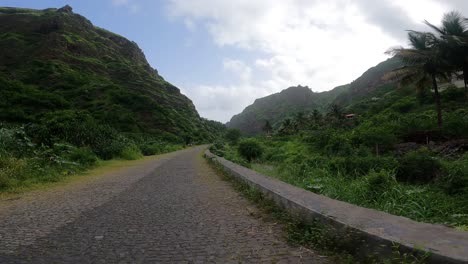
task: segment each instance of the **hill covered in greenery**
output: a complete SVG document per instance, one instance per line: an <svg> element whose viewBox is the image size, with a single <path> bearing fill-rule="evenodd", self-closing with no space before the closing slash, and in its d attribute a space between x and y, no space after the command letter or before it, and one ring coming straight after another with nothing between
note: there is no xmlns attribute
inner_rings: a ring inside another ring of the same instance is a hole
<svg viewBox="0 0 468 264"><path fill-rule="evenodd" d="M65 119L77 114L88 115L97 122L107 124L119 131L154 135L171 140L183 140L183 136L190 137L197 141L209 139L208 123L200 118L192 102L187 97L180 93L179 89L163 79L148 63L143 53L137 45L121 36L95 26L83 16L74 13L69 6L59 9L36 10L15 8L0 8L0 98L0 120L15 123L37 123L54 118Z"/></svg>
<svg viewBox="0 0 468 264"><path fill-rule="evenodd" d="M244 134L251 135L262 133L266 120L275 128L280 128L281 122L296 115L308 114L316 110L323 114L329 110L330 105L336 104L343 108L345 108L362 100L367 98L379 97L390 91L394 90L396 87L395 81L385 81L383 77L387 73L403 65L397 58L391 58L371 68L365 72L358 78L351 83L346 85L336 87L329 91L316 93L307 87L300 86L296 87L291 87L280 92L263 98L258 99L251 105L244 109L242 113L234 116L227 125L232 128L240 129Z"/></svg>
<svg viewBox="0 0 468 264"><path fill-rule="evenodd" d="M207 120L199 116L192 102L176 87L165 80L150 66L138 45L121 36L95 26L83 16L74 13L70 6L57 9L53 8L42 10L0 7L0 190L18 187L32 183L58 180L63 177L94 165L101 159L121 158L126 159L135 159L145 155L151 155L175 150L186 144L209 142L225 130L224 125L218 122Z"/></svg>
<svg viewBox="0 0 468 264"><path fill-rule="evenodd" d="M331 100L331 104L326 108L320 108L317 102L312 112L292 113L298 109L288 108L290 115L274 128L270 128L267 134L245 139L241 138L238 130L230 129L225 141L218 142L210 148L216 154L253 169L310 191L336 199L425 222L442 224L463 230L468 230L468 91L467 87L468 29L467 19L457 12L451 12L444 15L441 29L427 22L434 33L412 31L408 32L409 48L394 48L389 51L394 57L368 70ZM262 109L257 102L247 108L261 113Z"/></svg>
<svg viewBox="0 0 468 264"><path fill-rule="evenodd" d="M280 127L281 121L298 113L312 112L315 109L325 109L327 105L334 101L336 97L348 89L347 85L334 88L332 91L316 93L306 86L302 86L290 87L278 93L274 94L258 99L251 105L245 108L242 113L233 116L227 124L228 127L240 129L242 133L248 135L254 135L262 132L267 121L275 128Z"/></svg>

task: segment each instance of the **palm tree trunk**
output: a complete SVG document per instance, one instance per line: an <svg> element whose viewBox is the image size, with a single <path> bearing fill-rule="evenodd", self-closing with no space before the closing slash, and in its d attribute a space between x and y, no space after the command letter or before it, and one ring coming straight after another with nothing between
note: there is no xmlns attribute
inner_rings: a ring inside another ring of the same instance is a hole
<svg viewBox="0 0 468 264"><path fill-rule="evenodd" d="M465 61L463 69L463 73L464 81L465 95L467 95L468 97L468 84L467 86L468 82L468 62Z"/></svg>
<svg viewBox="0 0 468 264"><path fill-rule="evenodd" d="M434 94L435 101L437 114L438 128L441 129L442 125L442 113L440 95L438 89L438 87L435 74L432 74L432 80L433 84Z"/></svg>

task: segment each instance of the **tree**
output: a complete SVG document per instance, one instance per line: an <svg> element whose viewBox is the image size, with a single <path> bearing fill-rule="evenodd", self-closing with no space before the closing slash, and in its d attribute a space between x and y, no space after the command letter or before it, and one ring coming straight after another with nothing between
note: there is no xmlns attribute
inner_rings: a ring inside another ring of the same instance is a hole
<svg viewBox="0 0 468 264"><path fill-rule="evenodd" d="M259 143L259 142L254 139L245 139L239 143L238 152L238 153L250 163L252 160L260 158L263 152L263 149Z"/></svg>
<svg viewBox="0 0 468 264"><path fill-rule="evenodd" d="M462 16L459 12L454 11L444 14L442 21L442 26L438 27L425 20L425 24L432 28L439 36L443 55L451 65L453 65L456 71L462 70L465 88L466 93L468 89L468 20Z"/></svg>
<svg viewBox="0 0 468 264"><path fill-rule="evenodd" d="M408 36L410 44L410 48L394 48L386 52L400 59L406 65L387 74L386 78L399 78L401 83L404 85L414 84L415 88L420 92L422 91L431 84L434 91L434 96L436 107L438 123L438 127L441 128L442 124L442 112L440 96L438 88L437 79L440 78L446 79L446 73L448 68L441 55L440 40L431 33L423 32L409 31Z"/></svg>
<svg viewBox="0 0 468 264"><path fill-rule="evenodd" d="M233 145L237 144L241 136L241 133L239 129L231 128L229 129L228 129L225 136L226 140L227 140Z"/></svg>
<svg viewBox="0 0 468 264"><path fill-rule="evenodd" d="M282 124L279 130L280 133L284 135L288 135L292 134L296 132L296 128L297 128L294 122L289 118L288 118L284 120L283 120Z"/></svg>
<svg viewBox="0 0 468 264"><path fill-rule="evenodd" d="M328 115L337 119L338 120L342 119L343 117L343 112L341 108L338 104L332 104L329 106L329 110Z"/></svg>
<svg viewBox="0 0 468 264"><path fill-rule="evenodd" d="M322 118L322 116L320 112L316 109L314 109L312 113L312 117L315 123L318 124L319 124Z"/></svg>
<svg viewBox="0 0 468 264"><path fill-rule="evenodd" d="M305 116L304 112L297 112L295 115L294 121L295 125L295 130L299 130L304 128L306 124L307 120L306 115Z"/></svg>
<svg viewBox="0 0 468 264"><path fill-rule="evenodd" d="M266 119L265 124L263 127L263 131L268 135L270 135L271 132L273 128L272 127L269 121L267 120Z"/></svg>

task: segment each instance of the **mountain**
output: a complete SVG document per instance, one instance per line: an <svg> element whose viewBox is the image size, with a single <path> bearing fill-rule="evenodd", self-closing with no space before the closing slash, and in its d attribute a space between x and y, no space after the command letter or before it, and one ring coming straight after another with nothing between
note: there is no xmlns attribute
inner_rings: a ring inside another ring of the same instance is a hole
<svg viewBox="0 0 468 264"><path fill-rule="evenodd" d="M55 115L59 116L69 112L86 112L99 123L107 124L122 132L142 133L172 138L179 138L183 136L198 137L201 141L209 132L211 123L199 116L191 100L181 93L179 89L165 80L150 66L138 45L117 34L95 26L83 16L74 13L70 5L59 9L53 8L42 10L0 7L0 122L17 123L36 123Z"/></svg>
<svg viewBox="0 0 468 264"><path fill-rule="evenodd" d="M228 127L240 129L244 134L251 135L261 133L267 120L276 128L282 120L300 112L309 112L315 109L323 109L336 99L336 97L348 89L348 85L344 85L327 92L316 93L306 86L302 86L290 87L278 93L270 95L266 97L258 99L251 105L244 109L242 113L233 116L227 124Z"/></svg>
<svg viewBox="0 0 468 264"><path fill-rule="evenodd" d="M398 58L393 57L386 60L369 69L365 72L358 78L349 84L349 90L337 96L335 103L341 105L345 106L355 102L361 99L369 97L378 97L391 90L395 88L395 80L391 81L385 80L384 75L389 72L404 65L402 63Z"/></svg>
<svg viewBox="0 0 468 264"><path fill-rule="evenodd" d="M346 108L363 99L381 96L385 93L395 88L394 83L384 80L383 76L388 72L401 66L401 62L395 58L391 58L369 69L353 82L347 85L339 86L329 91L318 93L314 92L306 86L291 87L284 90L279 93L273 94L263 98L258 99L251 105L245 108L240 114L233 116L227 124L228 127L240 129L245 134L250 135L254 135L262 132L263 127L268 120L275 127L278 127L281 121L300 112L305 113L310 112L316 109L323 113L327 111L330 104L336 104Z"/></svg>

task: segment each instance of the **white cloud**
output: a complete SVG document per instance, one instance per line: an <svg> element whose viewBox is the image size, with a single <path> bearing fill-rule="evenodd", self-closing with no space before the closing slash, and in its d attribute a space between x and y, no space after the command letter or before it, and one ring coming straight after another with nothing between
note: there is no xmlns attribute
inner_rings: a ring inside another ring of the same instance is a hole
<svg viewBox="0 0 468 264"><path fill-rule="evenodd" d="M224 69L229 70L238 77L238 82L230 83L199 84L192 87L186 87L185 91L194 102L203 116L227 122L233 114L237 114L257 97L281 90L296 84L308 85L315 91L325 91L339 85L349 83L370 67L385 59L384 53L389 47L405 43L405 29L419 27L424 13L430 21L438 21L448 7L434 0L414 0L420 3L416 6L402 0L383 0L377 2L373 0L337 0L333 1L305 0L217 0L170 0L170 9L172 17L188 20L199 25L209 31L214 41L219 47L230 46L249 50L261 55L252 59L250 65L235 58L222 60Z"/></svg>
<svg viewBox="0 0 468 264"><path fill-rule="evenodd" d="M224 69L232 72L232 73L237 75L243 83L249 83L251 80L252 69L243 62L239 60L233 59L224 59L223 64Z"/></svg>

